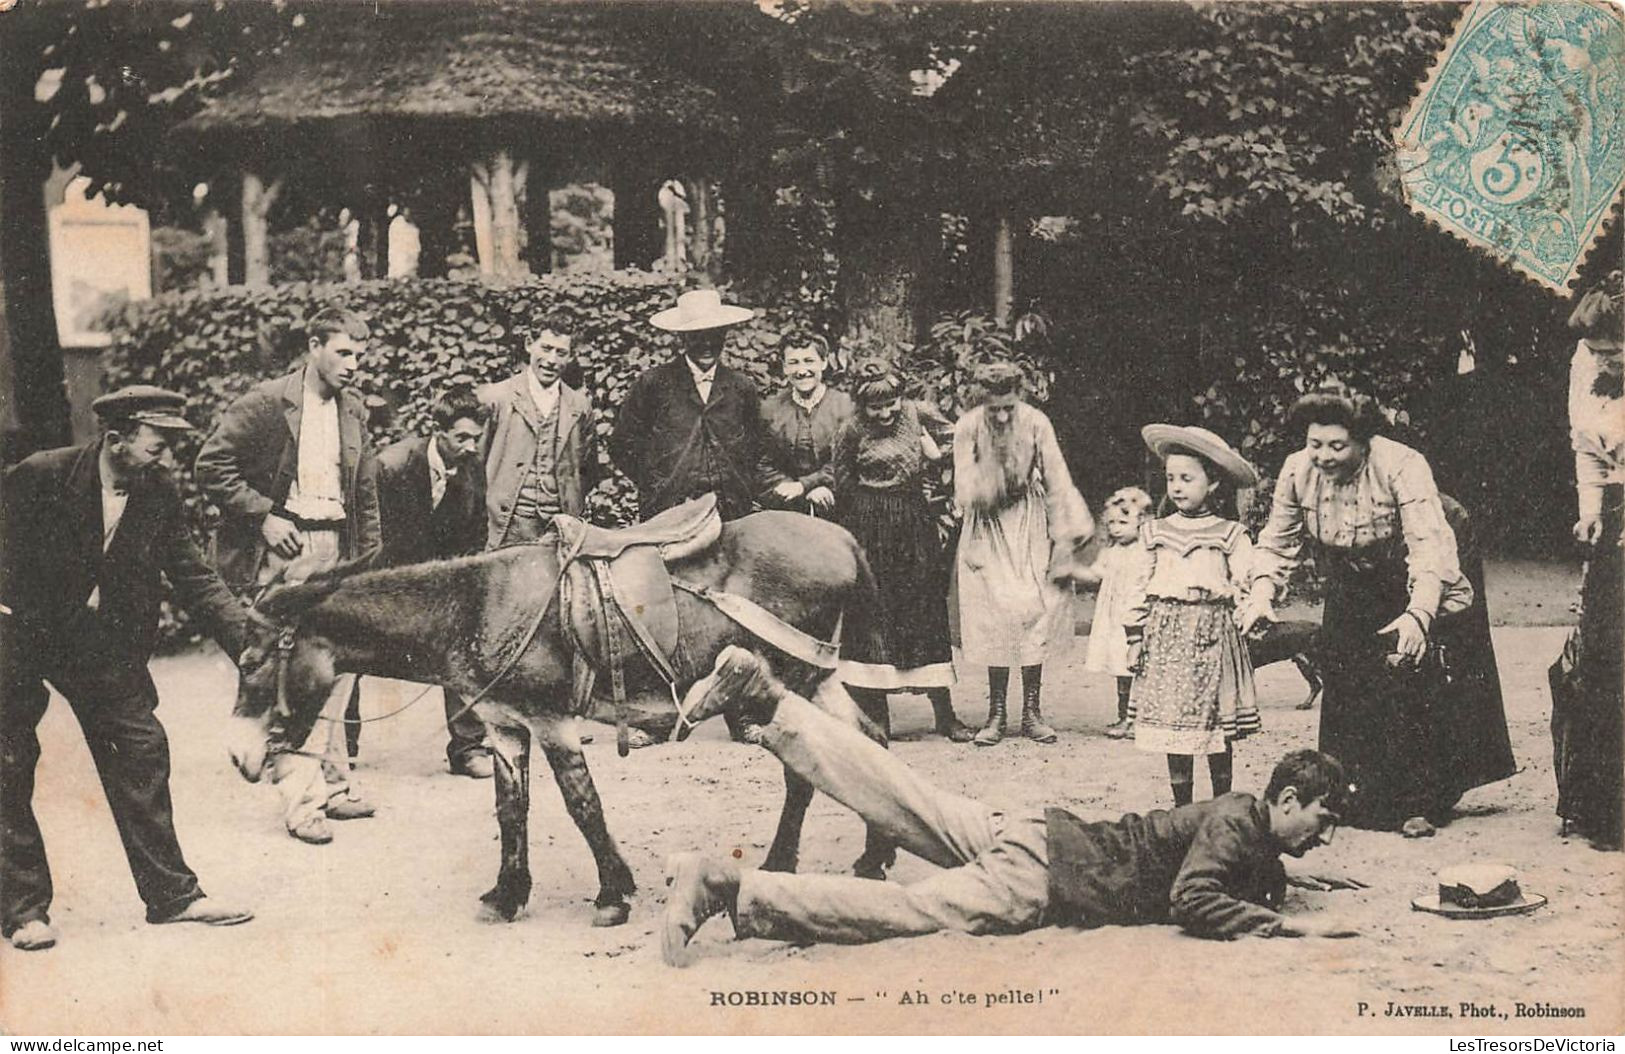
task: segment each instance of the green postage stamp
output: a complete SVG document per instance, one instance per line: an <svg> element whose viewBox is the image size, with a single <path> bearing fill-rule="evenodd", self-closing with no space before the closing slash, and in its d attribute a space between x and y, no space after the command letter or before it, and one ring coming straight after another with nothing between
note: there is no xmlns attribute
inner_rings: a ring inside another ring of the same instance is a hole
<svg viewBox="0 0 1625 1054"><path fill-rule="evenodd" d="M1410 207L1440 227L1564 294L1620 196L1625 164L1625 26L1619 8L1575 0L1517 3L1477 0L1467 10L1394 135L1401 176Z"/></svg>

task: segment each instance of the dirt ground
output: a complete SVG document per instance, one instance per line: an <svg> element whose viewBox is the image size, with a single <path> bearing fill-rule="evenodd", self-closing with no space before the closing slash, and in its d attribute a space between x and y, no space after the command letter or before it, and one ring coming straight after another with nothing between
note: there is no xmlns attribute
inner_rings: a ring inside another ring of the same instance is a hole
<svg viewBox="0 0 1625 1054"><path fill-rule="evenodd" d="M940 936L860 947L799 948L762 941L734 942L726 919L713 920L699 935L700 962L679 972L660 963L656 931L666 854L695 848L740 849L747 863L761 860L778 810L780 773L765 751L730 743L717 722L687 741L616 758L609 729L587 748L610 824L643 888L624 928L590 929L593 862L541 770L530 837L537 884L529 913L511 926L476 922L475 905L498 864L491 785L446 774L437 695L364 733L362 778L379 816L339 826L333 845L307 847L283 833L270 788L244 784L229 766L222 740L235 674L213 649L154 663L173 752L177 823L188 857L211 894L254 907L257 920L230 930L146 926L82 737L59 700L43 722L37 808L53 864L60 945L45 954L0 949L0 1030L14 1034L201 1033L905 1032L1618 1033L1625 1024L1625 858L1557 837L1544 670L1561 645L1574 587L1574 569L1515 565L1491 569L1496 640L1519 773L1465 796L1457 821L1425 841L1350 829L1294 867L1363 878L1365 891L1292 894L1289 911L1333 911L1357 921L1365 935L1353 940L1206 942L1165 927L1046 930L1015 937ZM1098 735L1115 716L1110 679L1081 672L1082 636L1046 675L1047 712L1063 736L1053 747L1016 740L990 750L930 738L924 699L894 699L895 752L943 785L1013 810L1055 804L1098 818L1165 804L1163 759ZM1510 862L1550 905L1534 914L1486 922L1454 922L1410 910L1442 866L1465 861ZM1259 672L1266 731L1238 749L1236 787L1257 792L1280 753L1314 743L1318 713L1294 711L1304 685L1288 664ZM839 873L859 854L863 832L855 817L820 797L807 818L802 868ZM718 1006L716 992L833 992L834 1006ZM372 681L366 707L379 714L417 693L414 687ZM1447 1005L1456 1016L1424 1019L1384 1017L1390 1003ZM1585 1018L1516 1018L1517 1002L1583 1008ZM962 717L985 713L985 690L976 676L955 691ZM909 882L930 867L905 856L893 878ZM1464 1018L1461 1003L1494 1008L1493 1016Z"/></svg>

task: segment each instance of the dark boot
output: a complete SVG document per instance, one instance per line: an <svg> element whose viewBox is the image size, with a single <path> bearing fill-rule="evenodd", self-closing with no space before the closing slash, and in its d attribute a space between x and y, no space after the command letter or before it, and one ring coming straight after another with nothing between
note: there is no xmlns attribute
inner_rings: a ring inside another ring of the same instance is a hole
<svg viewBox="0 0 1625 1054"><path fill-rule="evenodd" d="M1233 754L1228 748L1223 754L1209 754L1208 761L1213 798L1231 792L1233 777Z"/></svg>
<svg viewBox="0 0 1625 1054"><path fill-rule="evenodd" d="M1192 804L1193 800L1193 776L1194 760L1191 756L1168 754L1167 761L1170 781L1175 807Z"/></svg>
<svg viewBox="0 0 1625 1054"><path fill-rule="evenodd" d="M1056 742L1058 738L1056 731L1042 720L1041 707L1042 665L1023 666L1022 673L1023 708L1021 728L1022 735L1037 742L1047 744Z"/></svg>
<svg viewBox="0 0 1625 1054"><path fill-rule="evenodd" d="M1133 722L1129 715L1129 706L1132 677L1117 677L1117 688L1118 719L1116 723L1108 727L1104 733L1108 738L1124 739L1133 735Z"/></svg>
<svg viewBox="0 0 1625 1054"><path fill-rule="evenodd" d="M990 746L999 744L1004 736L1007 718L1007 695L1009 667L989 667L989 709L987 723L972 739L976 746Z"/></svg>
<svg viewBox="0 0 1625 1054"><path fill-rule="evenodd" d="M963 723L958 719L953 707L950 693L947 688L933 688L926 692L933 709L936 733L955 743L963 743L971 741L976 736L976 731Z"/></svg>

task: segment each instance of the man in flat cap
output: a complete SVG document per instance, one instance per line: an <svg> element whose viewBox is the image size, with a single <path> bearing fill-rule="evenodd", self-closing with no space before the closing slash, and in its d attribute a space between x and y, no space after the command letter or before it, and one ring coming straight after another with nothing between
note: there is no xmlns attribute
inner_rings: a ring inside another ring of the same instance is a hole
<svg viewBox="0 0 1625 1054"><path fill-rule="evenodd" d="M722 303L716 290L704 289L681 294L675 307L651 316L651 325L678 335L684 353L676 359L646 371L634 381L622 405L609 448L614 462L638 486L641 519L708 492L716 492L720 514L727 520L750 514L758 488L758 460L762 431L759 395L752 380L720 363L728 328L753 318L752 310Z"/></svg>
<svg viewBox="0 0 1625 1054"><path fill-rule="evenodd" d="M40 749L35 729L47 709L49 681L74 710L98 771L149 922L227 925L248 921L253 913L207 898L183 858L172 820L168 739L154 712L159 698L146 666L157 636L162 575L167 576L176 599L235 661L244 645L245 611L203 558L190 535L181 498L171 478L173 433L188 429L182 395L149 386L135 386L101 397L92 405L104 431L93 444L38 452L5 472L3 495L3 569L0 590L7 612L0 615L0 931L17 949L47 949L57 940L49 919L52 887L43 841L31 804Z"/></svg>

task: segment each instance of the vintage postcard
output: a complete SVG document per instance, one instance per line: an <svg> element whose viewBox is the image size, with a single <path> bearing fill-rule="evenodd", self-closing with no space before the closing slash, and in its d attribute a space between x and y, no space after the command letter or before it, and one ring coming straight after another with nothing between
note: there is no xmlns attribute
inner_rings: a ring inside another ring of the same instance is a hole
<svg viewBox="0 0 1625 1054"><path fill-rule="evenodd" d="M0 593L0 1027L7 1036L734 1034L1617 1036L1625 1029L1621 567L1625 464L1620 203L1625 25L1618 6L1568 0L1515 3L704 2L20 0L0 6L0 409L5 461Z"/></svg>

